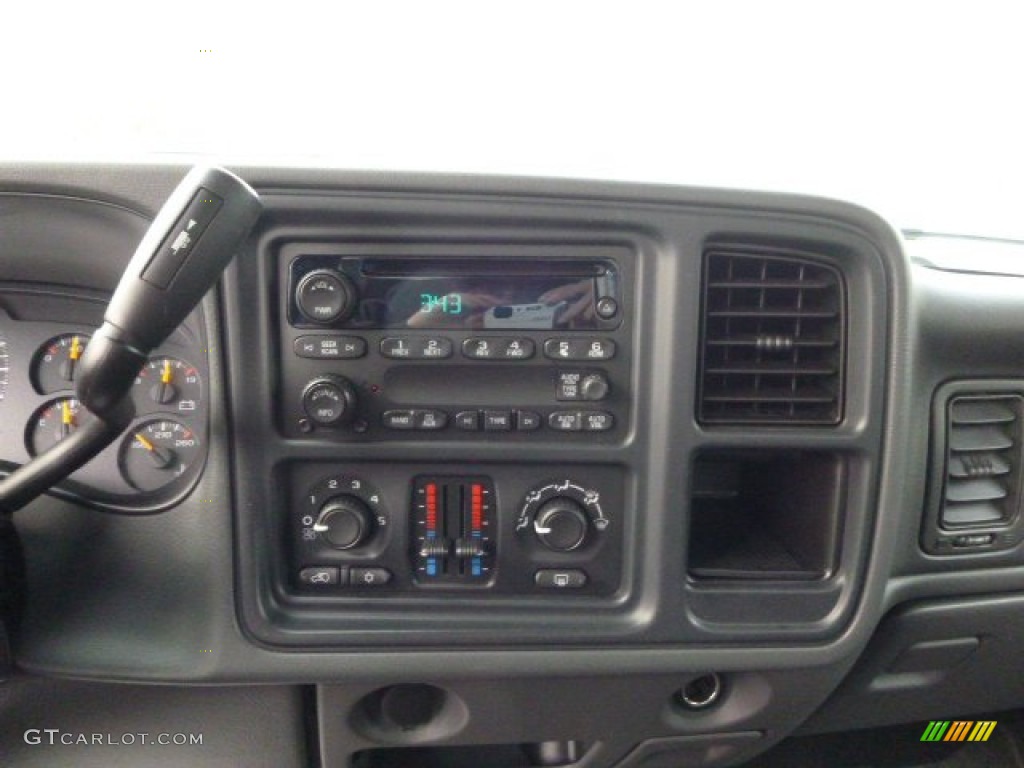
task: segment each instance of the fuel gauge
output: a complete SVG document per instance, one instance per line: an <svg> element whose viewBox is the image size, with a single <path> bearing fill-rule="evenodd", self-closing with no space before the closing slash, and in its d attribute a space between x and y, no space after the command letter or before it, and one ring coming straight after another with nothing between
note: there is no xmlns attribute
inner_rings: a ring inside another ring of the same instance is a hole
<svg viewBox="0 0 1024 768"><path fill-rule="evenodd" d="M136 403L140 412L151 412L155 410L172 410L184 413L195 411L199 406L202 390L200 377L197 368L186 362L175 358L163 356L155 358L147 362L137 376L134 387Z"/></svg>
<svg viewBox="0 0 1024 768"><path fill-rule="evenodd" d="M60 391L73 389L78 366L89 337L84 334L65 334L52 339L42 346L35 355L33 369L33 381L39 394L48 394Z"/></svg>
<svg viewBox="0 0 1024 768"><path fill-rule="evenodd" d="M68 436L78 428L81 411L80 403L76 398L66 397L49 402L37 411L28 425L27 434L28 451L34 456L38 456Z"/></svg>
<svg viewBox="0 0 1024 768"><path fill-rule="evenodd" d="M174 420L153 420L140 425L127 435L120 450L119 462L121 471L126 481L139 491L150 492L158 490L182 475L193 465L200 453L201 444L193 430Z"/></svg>

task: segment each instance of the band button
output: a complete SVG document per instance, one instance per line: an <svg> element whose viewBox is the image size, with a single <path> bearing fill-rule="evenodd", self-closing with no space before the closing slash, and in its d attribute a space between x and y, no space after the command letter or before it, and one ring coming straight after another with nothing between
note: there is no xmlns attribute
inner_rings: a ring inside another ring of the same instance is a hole
<svg viewBox="0 0 1024 768"><path fill-rule="evenodd" d="M410 410L394 410L386 411L382 416L382 422L385 428L397 430L411 430L416 427L415 412Z"/></svg>

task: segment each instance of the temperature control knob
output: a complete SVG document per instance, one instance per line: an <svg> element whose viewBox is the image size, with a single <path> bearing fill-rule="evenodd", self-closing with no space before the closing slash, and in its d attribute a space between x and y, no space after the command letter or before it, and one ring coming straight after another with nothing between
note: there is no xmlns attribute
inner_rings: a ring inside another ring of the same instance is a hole
<svg viewBox="0 0 1024 768"><path fill-rule="evenodd" d="M353 548L366 541L371 532L371 512L363 501L353 496L343 495L332 498L324 504L312 529L321 534L336 549L345 550Z"/></svg>
<svg viewBox="0 0 1024 768"><path fill-rule="evenodd" d="M356 392L351 382L341 376L325 375L315 379L306 386L302 396L303 410L312 421L322 426L333 427L343 426L352 421L356 407Z"/></svg>
<svg viewBox="0 0 1024 768"><path fill-rule="evenodd" d="M533 526L538 539L548 548L555 551L566 552L574 550L582 545L587 535L589 526L588 517L582 506L570 497L558 496L546 502L538 509Z"/></svg>
<svg viewBox="0 0 1024 768"><path fill-rule="evenodd" d="M296 286L295 297L296 307L303 317L312 322L320 324L327 324L344 321L351 315L356 305L356 291L351 281L341 273L330 269L324 269L311 272L303 277Z"/></svg>

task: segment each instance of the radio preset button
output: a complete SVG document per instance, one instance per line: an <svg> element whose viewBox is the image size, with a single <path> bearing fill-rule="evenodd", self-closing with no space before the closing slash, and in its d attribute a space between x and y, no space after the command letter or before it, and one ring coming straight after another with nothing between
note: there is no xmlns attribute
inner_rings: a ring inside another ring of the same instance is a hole
<svg viewBox="0 0 1024 768"><path fill-rule="evenodd" d="M451 357L453 350L451 339L440 337L387 337L380 342L380 352L382 356L393 359L442 359Z"/></svg>
<svg viewBox="0 0 1024 768"><path fill-rule="evenodd" d="M531 339L525 338L511 338L507 339L494 340L497 342L501 342L503 347L501 358L508 360L524 360L532 358L535 353L535 344Z"/></svg>
<svg viewBox="0 0 1024 768"><path fill-rule="evenodd" d="M453 352L453 346L450 339L442 337L429 337L415 340L414 348L414 357L421 359L443 359L451 357Z"/></svg>
<svg viewBox="0 0 1024 768"><path fill-rule="evenodd" d="M504 410L488 410L484 412L484 431L507 431L512 429L512 415L510 411Z"/></svg>
<svg viewBox="0 0 1024 768"><path fill-rule="evenodd" d="M358 337L325 335L306 335L296 338L293 345L294 353L302 358L317 359L352 359L359 358L365 355L367 350L366 340Z"/></svg>
<svg viewBox="0 0 1024 768"><path fill-rule="evenodd" d="M482 360L497 359L504 349L503 340L499 339L469 338L464 341L462 347L463 355L471 359Z"/></svg>
<svg viewBox="0 0 1024 768"><path fill-rule="evenodd" d="M491 337L485 338L475 337L464 340L462 348L463 355L469 359L480 360L497 360L508 361L527 360L533 357L536 351L536 345L531 339L519 337Z"/></svg>
<svg viewBox="0 0 1024 768"><path fill-rule="evenodd" d="M546 357L556 360L588 361L599 361L608 360L614 357L616 350L615 342L609 339L601 339L589 337L582 338L554 338L545 340L544 353Z"/></svg>
<svg viewBox="0 0 1024 768"><path fill-rule="evenodd" d="M516 411L516 429L520 431L533 431L539 429L541 425L541 415L532 411Z"/></svg>
<svg viewBox="0 0 1024 768"><path fill-rule="evenodd" d="M413 358L413 345L411 340L407 338L385 338L380 343L380 351L381 355L388 358L401 359L408 359Z"/></svg>
<svg viewBox="0 0 1024 768"><path fill-rule="evenodd" d="M456 414L455 419L455 425L458 429L468 431L476 431L480 429L480 413L477 411L463 411Z"/></svg>
<svg viewBox="0 0 1024 768"><path fill-rule="evenodd" d="M582 414L578 411L557 411L549 414L549 425L551 429L558 431L580 431L582 428Z"/></svg>

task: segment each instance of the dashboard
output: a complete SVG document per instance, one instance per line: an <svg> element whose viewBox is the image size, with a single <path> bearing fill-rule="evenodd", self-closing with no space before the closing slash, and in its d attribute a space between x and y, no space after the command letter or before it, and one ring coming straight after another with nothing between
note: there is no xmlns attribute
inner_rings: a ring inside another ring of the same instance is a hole
<svg viewBox="0 0 1024 768"><path fill-rule="evenodd" d="M736 191L480 177L395 176L294 169L237 168L263 199L264 214L213 292L143 367L132 390L139 414L123 439L15 518L26 547L30 601L15 643L18 668L46 677L202 686L258 685L315 692L306 705L321 765L394 766L409 756L449 766L471 753L480 765L666 766L739 764L788 736L1019 707L1024 701L1015 649L1021 631L1024 363L1022 278L937 269L907 255L920 250L869 210L825 199ZM167 166L0 166L0 241L0 467L10 469L71 433L83 418L73 397L74 368L135 245L183 169Z"/></svg>

